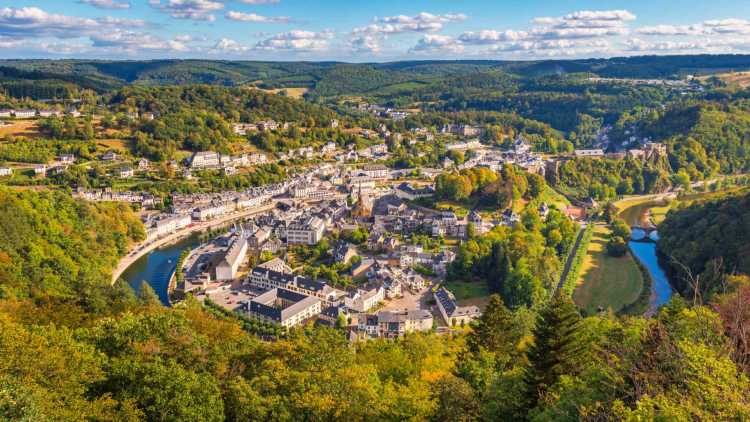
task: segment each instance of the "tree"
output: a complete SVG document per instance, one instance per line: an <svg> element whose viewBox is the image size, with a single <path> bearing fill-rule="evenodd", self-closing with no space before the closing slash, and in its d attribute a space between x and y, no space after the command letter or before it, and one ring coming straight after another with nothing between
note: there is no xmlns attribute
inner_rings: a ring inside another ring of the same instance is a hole
<svg viewBox="0 0 750 422"><path fill-rule="evenodd" d="M437 401L437 408L432 418L435 421L449 421L464 422L475 421L479 419L479 404L476 393L470 385L464 380L452 375L448 375L438 380L433 387L433 393L436 397Z"/></svg>
<svg viewBox="0 0 750 422"><path fill-rule="evenodd" d="M551 300L549 304L540 311L534 331L534 342L525 355L530 363L525 372L526 396L528 409L534 408L542 400L549 389L553 387L562 375L575 374L585 359L583 355L584 349L579 332L579 326L581 318L571 299L560 294L556 294Z"/></svg>
<svg viewBox="0 0 750 422"><path fill-rule="evenodd" d="M513 320L513 315L504 304L502 298L496 294L491 295L488 304L480 319L472 324L473 331L467 336L467 346L469 351L476 353L483 349L503 355L511 355L515 351L517 342L520 340L520 334Z"/></svg>
<svg viewBox="0 0 750 422"><path fill-rule="evenodd" d="M148 306L160 306L162 305L161 301L159 297L151 286L144 280L141 284L138 295L139 300L143 305Z"/></svg>
<svg viewBox="0 0 750 422"><path fill-rule="evenodd" d="M625 255L627 251L627 244L625 240L621 237L617 236L611 236L606 245L607 254L613 257L621 257Z"/></svg>

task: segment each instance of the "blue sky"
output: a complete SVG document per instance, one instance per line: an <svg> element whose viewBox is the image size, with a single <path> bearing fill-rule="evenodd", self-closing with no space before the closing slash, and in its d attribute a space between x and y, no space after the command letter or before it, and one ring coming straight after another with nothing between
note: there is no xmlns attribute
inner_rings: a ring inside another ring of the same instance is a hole
<svg viewBox="0 0 750 422"><path fill-rule="evenodd" d="M338 60L355 62L418 59L519 59L602 57L649 54L750 53L750 2L746 0L679 1L667 0L595 1L507 0L475 1L415 0L410 1L314 0L16 0L0 2L0 58L97 58L118 59L197 58L263 60Z"/></svg>

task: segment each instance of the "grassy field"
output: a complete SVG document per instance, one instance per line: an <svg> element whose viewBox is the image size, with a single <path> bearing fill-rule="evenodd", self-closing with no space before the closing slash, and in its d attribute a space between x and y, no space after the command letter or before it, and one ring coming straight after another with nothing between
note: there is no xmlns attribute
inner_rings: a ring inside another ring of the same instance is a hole
<svg viewBox="0 0 750 422"><path fill-rule="evenodd" d="M286 91L287 96L292 98L301 99L305 93L309 91L309 89L304 87L297 87L295 88L290 88L268 89L263 89L263 91L274 94L278 93L282 91Z"/></svg>
<svg viewBox="0 0 750 422"><path fill-rule="evenodd" d="M10 125L0 127L0 137L3 137L7 135L30 137L39 137L40 135L38 131L37 122L36 120L9 120Z"/></svg>
<svg viewBox="0 0 750 422"><path fill-rule="evenodd" d="M448 282L443 285L453 293L458 301L486 297L490 294L488 287L484 282Z"/></svg>
<svg viewBox="0 0 750 422"><path fill-rule="evenodd" d="M126 152L130 150L130 141L125 140L121 139L97 139L96 142L97 144L105 149L111 149L116 150L122 152Z"/></svg>
<svg viewBox="0 0 750 422"><path fill-rule="evenodd" d="M595 227L588 251L581 268L579 283L573 295L574 300L579 307L589 314L595 313L598 307L611 308L616 312L637 299L643 286L643 279L638 267L629 254L623 257L617 258L608 256L605 247L609 230L605 225Z"/></svg>

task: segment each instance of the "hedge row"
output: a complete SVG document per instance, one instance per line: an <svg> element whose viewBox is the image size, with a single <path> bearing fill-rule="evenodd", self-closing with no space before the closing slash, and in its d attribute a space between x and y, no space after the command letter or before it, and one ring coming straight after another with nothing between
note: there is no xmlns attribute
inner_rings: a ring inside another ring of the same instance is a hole
<svg viewBox="0 0 750 422"><path fill-rule="evenodd" d="M575 256L572 264L561 287L562 293L568 296L572 296L574 290L579 276L581 266L587 251L593 232L594 226L594 222L589 222L583 232L581 240L575 252Z"/></svg>

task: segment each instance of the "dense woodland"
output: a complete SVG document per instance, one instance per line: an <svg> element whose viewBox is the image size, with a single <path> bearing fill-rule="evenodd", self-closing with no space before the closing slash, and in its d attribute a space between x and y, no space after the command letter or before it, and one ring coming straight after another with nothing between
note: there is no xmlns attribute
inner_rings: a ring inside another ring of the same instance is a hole
<svg viewBox="0 0 750 422"><path fill-rule="evenodd" d="M677 288L687 297L709 297L726 289L726 274L750 274L750 244L747 240L750 236L750 196L745 188L740 193L716 194L713 198L690 205L669 213L668 217L659 227L661 239L658 244L659 250L670 271L670 275Z"/></svg>

